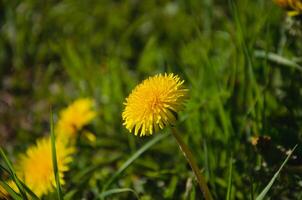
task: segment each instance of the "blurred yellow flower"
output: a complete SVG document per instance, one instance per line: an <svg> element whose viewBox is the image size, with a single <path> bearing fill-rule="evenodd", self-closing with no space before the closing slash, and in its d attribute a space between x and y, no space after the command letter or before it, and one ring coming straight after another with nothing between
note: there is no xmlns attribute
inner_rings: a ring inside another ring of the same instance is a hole
<svg viewBox="0 0 302 200"><path fill-rule="evenodd" d="M82 98L75 101L60 113L58 122L57 123L55 129L56 134L60 137L68 137L66 138L74 137L77 131L78 131L84 126L90 122L95 118L96 114L96 112L92 110L93 106L94 106L94 102L92 99L86 98Z"/></svg>
<svg viewBox="0 0 302 200"><path fill-rule="evenodd" d="M274 0L279 6L284 8L288 10L288 15L293 16L302 14L302 0Z"/></svg>
<svg viewBox="0 0 302 200"><path fill-rule="evenodd" d="M27 149L26 153L21 155L17 167L17 174L20 179L39 197L43 195L53 191L55 187L55 178L53 169L52 158L51 140L50 137L48 137L37 140L37 144L32 146ZM60 182L63 186L64 182L64 172L68 171L69 168L68 165L72 160L71 154L75 151L73 147L68 147L61 141L56 141L57 162L59 171Z"/></svg>
<svg viewBox="0 0 302 200"><path fill-rule="evenodd" d="M126 98L125 107L122 116L124 123L123 123L130 132L134 131L134 135L141 135L139 136L152 135L156 131L163 128L167 125L172 124L176 121L177 113L182 107L188 90L183 87L184 81L177 76L172 73L168 74L165 73L164 75L160 74L156 75L145 80L134 88L130 95Z"/></svg>

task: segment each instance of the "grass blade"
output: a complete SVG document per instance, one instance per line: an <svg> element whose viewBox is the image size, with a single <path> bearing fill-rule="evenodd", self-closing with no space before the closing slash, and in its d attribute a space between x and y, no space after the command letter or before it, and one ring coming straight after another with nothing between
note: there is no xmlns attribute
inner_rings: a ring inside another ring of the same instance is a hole
<svg viewBox="0 0 302 200"><path fill-rule="evenodd" d="M274 53L268 52L268 53L264 51L258 50L257 49L254 53L255 57L268 59L269 60L273 62L278 63L282 65L294 68L300 71L302 71L302 66L301 66L295 62L291 60Z"/></svg>
<svg viewBox="0 0 302 200"><path fill-rule="evenodd" d="M278 176L284 166L287 162L290 157L296 148L297 146L296 144L295 146L291 151L280 167L276 173L274 175L270 181L267 185L257 197L256 200L263 200L266 195Z"/></svg>
<svg viewBox="0 0 302 200"><path fill-rule="evenodd" d="M5 189L14 200L22 200L21 196L10 187L6 182L2 181L0 181L0 184L3 189Z"/></svg>
<svg viewBox="0 0 302 200"><path fill-rule="evenodd" d="M27 193L31 196L33 200L40 200L39 197L37 197L35 193L21 181L19 179L19 181L22 185L22 186Z"/></svg>
<svg viewBox="0 0 302 200"><path fill-rule="evenodd" d="M55 138L54 128L53 115L51 110L50 119L50 123L51 141L52 158L54 174L56 183L56 187L58 198L59 200L63 200L63 196L61 187L60 182L59 171L57 163L56 149Z"/></svg>
<svg viewBox="0 0 302 200"><path fill-rule="evenodd" d="M33 200L39 200L39 199L30 188L25 185L18 177L16 177L22 186L26 193L30 195L31 196ZM2 171L3 171L10 175L12 173L9 170L4 167L5 166L0 165L1 172ZM8 184L4 181L1 181L5 183L3 184ZM10 195L12 195L8 190L6 191L10 193ZM7 187L3 188L6 189L6 188ZM9 185L8 186L11 188ZM14 192L16 193L15 190Z"/></svg>
<svg viewBox="0 0 302 200"><path fill-rule="evenodd" d="M74 199L74 195L78 192L77 189L73 189L75 190L68 191L64 196L64 200L73 200Z"/></svg>
<svg viewBox="0 0 302 200"><path fill-rule="evenodd" d="M6 172L4 173L10 174L10 171L5 167L0 164L0 171L2 172Z"/></svg>
<svg viewBox="0 0 302 200"><path fill-rule="evenodd" d="M229 162L229 173L228 182L227 193L226 200L230 200L231 199L232 185L232 172L233 162L232 155Z"/></svg>
<svg viewBox="0 0 302 200"><path fill-rule="evenodd" d="M126 169L141 155L147 150L155 144L161 140L168 136L168 134L161 134L156 137L155 137L147 143L144 145L129 158L109 180L104 186L102 191L103 191L101 195L104 193L105 193L106 189L110 187L111 184L115 181L117 177L119 177L122 172Z"/></svg>
<svg viewBox="0 0 302 200"><path fill-rule="evenodd" d="M139 199L139 195L136 192L136 191L130 188L117 188L115 189L107 190L107 191L100 194L99 198L104 198L110 195L115 194L127 192L131 192L135 195L137 199Z"/></svg>
<svg viewBox="0 0 302 200"><path fill-rule="evenodd" d="M22 185L17 177L16 173L10 161L7 157L2 148L0 146L0 152L1 156L4 160L6 165L7 165L10 175L12 179L15 183L18 188L21 195L23 199L27 200L27 197Z"/></svg>

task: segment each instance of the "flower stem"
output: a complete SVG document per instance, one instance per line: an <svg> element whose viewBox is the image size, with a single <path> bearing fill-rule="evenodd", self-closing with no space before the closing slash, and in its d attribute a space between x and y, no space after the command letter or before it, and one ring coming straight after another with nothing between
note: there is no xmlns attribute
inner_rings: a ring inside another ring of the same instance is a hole
<svg viewBox="0 0 302 200"><path fill-rule="evenodd" d="M197 165L196 161L189 148L184 142L181 137L177 130L178 129L172 128L172 134L176 140L187 161L192 169L197 179L200 189L202 192L206 200L213 200L212 196L210 192L204 177L201 173Z"/></svg>

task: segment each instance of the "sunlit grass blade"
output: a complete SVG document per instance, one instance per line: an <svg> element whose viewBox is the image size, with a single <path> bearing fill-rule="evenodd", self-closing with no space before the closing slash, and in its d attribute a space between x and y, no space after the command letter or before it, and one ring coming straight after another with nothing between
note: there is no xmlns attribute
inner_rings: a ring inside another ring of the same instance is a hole
<svg viewBox="0 0 302 200"><path fill-rule="evenodd" d="M109 180L104 186L102 191L103 191L101 195L105 192L106 192L106 189L109 188L112 183L119 177L122 172L126 169L141 155L147 150L155 144L161 140L168 136L168 134L161 134L153 138L149 142L144 145L129 158L118 170Z"/></svg>
<svg viewBox="0 0 302 200"><path fill-rule="evenodd" d="M231 156L229 163L229 171L228 175L229 175L228 179L228 183L227 192L226 200L230 200L231 199L232 185L232 176L233 160Z"/></svg>
<svg viewBox="0 0 302 200"><path fill-rule="evenodd" d="M6 183L4 181L0 181L0 184L3 189L5 189L14 200L22 200L21 196L15 191Z"/></svg>
<svg viewBox="0 0 302 200"><path fill-rule="evenodd" d="M50 123L51 141L52 158L54 174L56 182L56 187L58 198L59 200L63 200L63 196L61 187L60 182L59 171L57 163L56 149L55 138L54 128L53 115L51 110L50 119Z"/></svg>
<svg viewBox="0 0 302 200"><path fill-rule="evenodd" d="M26 194L22 185L17 177L16 173L10 161L7 157L2 148L0 146L0 152L1 156L4 160L4 161L8 168L10 175L12 179L15 183L18 189L19 189L20 195L21 195L23 199L27 200L27 198Z"/></svg>
<svg viewBox="0 0 302 200"><path fill-rule="evenodd" d="M31 196L31 199L36 200L40 200L40 198L36 196L36 194L25 184L21 181L19 179L19 181L22 185L22 186L27 193L28 194Z"/></svg>
<svg viewBox="0 0 302 200"><path fill-rule="evenodd" d="M73 200L74 199L74 195L78 192L77 191L76 189L69 191L65 194L63 199L66 200Z"/></svg>
<svg viewBox="0 0 302 200"><path fill-rule="evenodd" d="M281 65L294 68L300 71L302 71L302 66L301 66L295 62L287 58L283 57L282 56L271 52L267 52L259 50L255 50L254 53L255 57L268 59L269 60L273 62L281 64Z"/></svg>
<svg viewBox="0 0 302 200"><path fill-rule="evenodd" d="M136 191L130 188L118 188L114 189L108 190L100 194L99 198L104 198L111 195L116 194L127 192L130 192L134 194L137 199L139 199L139 196Z"/></svg>
<svg viewBox="0 0 302 200"><path fill-rule="evenodd" d="M282 164L278 170L274 175L270 181L267 185L257 197L256 200L263 200L270 189L278 176L284 166L287 162L290 157L296 148L297 146L296 144L295 146L290 152L287 157Z"/></svg>

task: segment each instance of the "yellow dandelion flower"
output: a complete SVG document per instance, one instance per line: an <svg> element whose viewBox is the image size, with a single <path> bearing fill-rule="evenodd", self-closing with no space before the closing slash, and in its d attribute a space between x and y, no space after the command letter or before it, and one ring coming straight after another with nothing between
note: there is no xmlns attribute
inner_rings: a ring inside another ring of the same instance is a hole
<svg viewBox="0 0 302 200"><path fill-rule="evenodd" d="M177 75L171 74L159 74L144 80L141 84L137 85L131 93L126 99L125 108L122 114L123 121L125 126L130 132L134 131L134 135L141 135L139 136L152 135L156 131L163 129L166 125L173 124L176 120L176 114L183 106L184 101L188 90L183 87L184 81L180 79Z"/></svg>
<svg viewBox="0 0 302 200"><path fill-rule="evenodd" d="M274 0L276 3L277 4L281 7L285 9L289 10L287 15L294 16L302 14L302 0Z"/></svg>
<svg viewBox="0 0 302 200"><path fill-rule="evenodd" d="M75 101L60 113L58 122L56 125L55 131L59 138L60 136L67 137L74 137L77 131L81 129L82 127L86 125L94 119L96 115L96 112L92 110L94 103L95 102L91 99L87 98L82 98Z"/></svg>
<svg viewBox="0 0 302 200"><path fill-rule="evenodd" d="M52 158L51 141L50 137L46 137L38 140L36 145L32 146L28 148L25 154L21 155L17 167L17 174L20 179L39 197L43 195L53 191L55 187L55 178L53 169ZM74 152L74 148L68 147L61 141L56 141L57 162L59 171L60 178L60 182L63 186L64 182L64 172L68 171L69 168L68 165L72 160L71 154Z"/></svg>

